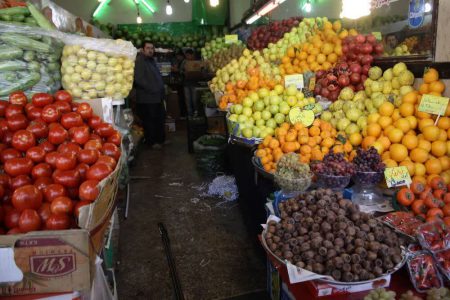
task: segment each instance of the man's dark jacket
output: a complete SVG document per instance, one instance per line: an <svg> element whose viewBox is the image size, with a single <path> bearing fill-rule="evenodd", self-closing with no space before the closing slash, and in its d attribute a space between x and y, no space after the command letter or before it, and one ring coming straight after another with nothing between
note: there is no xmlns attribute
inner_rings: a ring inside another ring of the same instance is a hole
<svg viewBox="0 0 450 300"><path fill-rule="evenodd" d="M134 81L134 86L136 90L136 99L137 103L160 103L164 96L164 85L162 77L154 59L146 56L142 54L138 54L135 64Z"/></svg>

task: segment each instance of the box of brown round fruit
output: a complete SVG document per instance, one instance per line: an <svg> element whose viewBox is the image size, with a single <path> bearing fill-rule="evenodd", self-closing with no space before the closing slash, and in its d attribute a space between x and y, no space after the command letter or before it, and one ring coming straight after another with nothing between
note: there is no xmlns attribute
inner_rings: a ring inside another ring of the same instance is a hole
<svg viewBox="0 0 450 300"><path fill-rule="evenodd" d="M343 198L342 193L327 189L318 189L301 193L295 198L279 203L280 218L270 216L262 234L262 244L266 251L281 263L286 265L291 283L313 280L336 285L356 286L366 284L388 276L401 268L406 260L405 240L391 229L377 220L371 215L360 211L358 206ZM297 270L295 278L291 278L292 269Z"/></svg>

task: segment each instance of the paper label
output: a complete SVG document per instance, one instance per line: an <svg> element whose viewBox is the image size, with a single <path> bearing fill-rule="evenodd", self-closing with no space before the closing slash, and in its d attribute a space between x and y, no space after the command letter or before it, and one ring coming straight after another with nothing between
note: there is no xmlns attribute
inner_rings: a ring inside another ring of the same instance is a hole
<svg viewBox="0 0 450 300"><path fill-rule="evenodd" d="M291 75L285 75L284 79L285 83L285 87L287 87L291 85L295 85L297 88L298 89L302 89L304 86L303 74L293 74Z"/></svg>
<svg viewBox="0 0 450 300"><path fill-rule="evenodd" d="M237 43L238 41L238 36L237 34L234 34L230 35L225 35L225 43L228 44Z"/></svg>
<svg viewBox="0 0 450 300"><path fill-rule="evenodd" d="M316 83L316 78L314 77L312 77L309 82L309 90L312 91L314 90Z"/></svg>
<svg viewBox="0 0 450 300"><path fill-rule="evenodd" d="M444 115L449 101L449 97L442 97L426 94L422 96L421 101L418 108L419 111L437 115Z"/></svg>
<svg viewBox="0 0 450 300"><path fill-rule="evenodd" d="M410 175L406 166L399 166L401 167L386 168L384 172L385 177L388 188L400 186L409 185L412 181Z"/></svg>
<svg viewBox="0 0 450 300"><path fill-rule="evenodd" d="M303 125L307 127L311 125L314 121L315 117L314 112L311 110L302 110L298 107L295 107L290 110L289 114L289 118L291 123L294 124L298 122L302 123Z"/></svg>
<svg viewBox="0 0 450 300"><path fill-rule="evenodd" d="M382 39L382 35L381 32L372 32L372 35L379 41L383 40Z"/></svg>

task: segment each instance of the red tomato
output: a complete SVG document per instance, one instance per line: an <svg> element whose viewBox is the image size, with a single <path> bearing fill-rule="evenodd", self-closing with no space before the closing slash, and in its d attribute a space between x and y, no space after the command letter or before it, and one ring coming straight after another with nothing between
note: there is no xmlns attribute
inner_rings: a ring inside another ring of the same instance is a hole
<svg viewBox="0 0 450 300"><path fill-rule="evenodd" d="M90 130L88 126L81 126L77 127L73 127L69 129L69 138L70 136L72 142L79 143L77 144L84 145L90 138Z"/></svg>
<svg viewBox="0 0 450 300"><path fill-rule="evenodd" d="M61 113L58 109L58 107L54 104L48 104L50 105L46 105L42 110L41 116L44 121L48 123L56 122L59 121L60 117L61 117Z"/></svg>
<svg viewBox="0 0 450 300"><path fill-rule="evenodd" d="M53 171L51 165L47 163L39 163L33 167L31 174L32 174L33 179L36 179L40 177L45 177L50 178L52 175Z"/></svg>
<svg viewBox="0 0 450 300"><path fill-rule="evenodd" d="M18 188L23 186L32 184L31 178L27 175L20 175L11 179L11 189L14 191Z"/></svg>
<svg viewBox="0 0 450 300"><path fill-rule="evenodd" d="M121 137L120 133L116 130L112 135L107 138L107 142L109 142L115 144L116 146L120 146L121 142Z"/></svg>
<svg viewBox="0 0 450 300"><path fill-rule="evenodd" d="M89 180L96 180L100 181L105 178L110 174L112 173L113 169L108 164L102 163L97 163L90 167L86 174L86 178Z"/></svg>
<svg viewBox="0 0 450 300"><path fill-rule="evenodd" d="M25 209L21 214L19 219L18 226L21 232L23 233L27 233L27 232L39 230L41 226L41 219L39 215L36 210L32 209Z"/></svg>
<svg viewBox="0 0 450 300"><path fill-rule="evenodd" d="M42 204L38 211L38 213L42 222L43 223L45 223L47 221L51 214L50 205L50 203L46 202Z"/></svg>
<svg viewBox="0 0 450 300"><path fill-rule="evenodd" d="M20 175L25 175L30 174L33 166L33 163L31 159L26 157L22 157L24 158L13 158L6 161L4 165L5 172L9 175L14 177Z"/></svg>
<svg viewBox="0 0 450 300"><path fill-rule="evenodd" d="M36 145L36 141L34 136L30 131L24 130L19 130L14 133L12 140L12 146L18 150L25 152L26 151L30 148Z"/></svg>
<svg viewBox="0 0 450 300"><path fill-rule="evenodd" d="M77 108L77 112L80 114L83 119L90 119L93 115L93 110L89 103L84 102L82 103L80 103Z"/></svg>
<svg viewBox="0 0 450 300"><path fill-rule="evenodd" d="M53 169L56 169L56 161L59 154L58 152L49 152L51 153L47 153L45 157L45 162L49 164Z"/></svg>
<svg viewBox="0 0 450 300"><path fill-rule="evenodd" d="M48 185L44 190L44 197L47 202L51 202L56 198L62 196L67 196L67 192L66 188L62 185L60 184L55 183Z"/></svg>
<svg viewBox="0 0 450 300"><path fill-rule="evenodd" d="M72 112L77 112L77 109L80 104L81 103L76 102L72 102L71 104Z"/></svg>
<svg viewBox="0 0 450 300"><path fill-rule="evenodd" d="M68 133L66 129L60 125L58 124L56 124L49 129L49 133L48 138L49 142L55 145L57 145L63 143L68 137Z"/></svg>
<svg viewBox="0 0 450 300"><path fill-rule="evenodd" d="M84 163L81 163L77 165L75 169L76 170L79 172L81 181L85 180L87 171L89 170L89 166L88 165Z"/></svg>
<svg viewBox="0 0 450 300"><path fill-rule="evenodd" d="M43 122L37 121L32 121L30 124L26 129L27 130L31 132L34 135L36 139L47 138L48 134L48 129L47 125Z"/></svg>
<svg viewBox="0 0 450 300"><path fill-rule="evenodd" d="M10 105L6 107L5 111L5 115L6 119L8 119L16 115L19 115L24 113L24 107L19 105Z"/></svg>
<svg viewBox="0 0 450 300"><path fill-rule="evenodd" d="M26 96L24 92L21 91L17 91L12 93L9 95L9 103L12 104L23 106L25 106L26 105L28 101Z"/></svg>
<svg viewBox="0 0 450 300"><path fill-rule="evenodd" d="M54 99L53 99L52 95L44 93L37 93L35 94L34 94L31 100L34 106L35 105L37 107L43 107L52 103L53 103Z"/></svg>
<svg viewBox="0 0 450 300"><path fill-rule="evenodd" d="M4 117L5 116L6 108L8 107L9 103L5 101L1 100L0 101L0 117Z"/></svg>
<svg viewBox="0 0 450 300"><path fill-rule="evenodd" d="M59 170L71 170L75 168L77 163L77 161L76 156L70 153L58 153L58 156L56 156L56 168Z"/></svg>
<svg viewBox="0 0 450 300"><path fill-rule="evenodd" d="M102 119L98 116L95 115L93 116L88 120L88 124L92 129L96 129L99 125L103 123Z"/></svg>
<svg viewBox="0 0 450 300"><path fill-rule="evenodd" d="M67 197L63 196L55 198L52 202L51 201L50 208L52 214L69 214L72 212L73 208L73 204L71 199Z"/></svg>
<svg viewBox="0 0 450 300"><path fill-rule="evenodd" d="M18 227L16 227L11 229L5 234L10 235L17 235L22 233Z"/></svg>
<svg viewBox="0 0 450 300"><path fill-rule="evenodd" d="M81 152L81 147L77 144L73 142L68 142L58 146L57 151L60 153L68 153L77 156L79 152L80 150Z"/></svg>
<svg viewBox="0 0 450 300"><path fill-rule="evenodd" d="M42 198L43 198L42 194L35 186L31 185L25 185L15 190L12 196L12 203L15 208L21 212L25 209L29 208L38 210L42 203Z"/></svg>
<svg viewBox="0 0 450 300"><path fill-rule="evenodd" d="M55 146L47 140L42 140L39 145L39 146L43 148L46 153L52 152L55 151Z"/></svg>
<svg viewBox="0 0 450 300"><path fill-rule="evenodd" d="M11 202L12 196L13 193L11 189L5 189L5 193L2 199L1 200L4 206L5 209L5 205L11 205L11 207L13 207Z"/></svg>
<svg viewBox="0 0 450 300"><path fill-rule="evenodd" d="M104 143L101 152L105 155L113 157L116 161L118 161L121 155L120 149L114 144L112 143L107 143Z"/></svg>
<svg viewBox="0 0 450 300"><path fill-rule="evenodd" d="M56 184L57 183L69 188L72 187L78 187L78 186L80 182L80 175L78 171L74 170L55 170L52 176L52 178Z"/></svg>
<svg viewBox="0 0 450 300"><path fill-rule="evenodd" d="M58 90L54 95L55 100L58 101L68 102L68 103L72 102L72 97L70 93L64 90Z"/></svg>
<svg viewBox="0 0 450 300"><path fill-rule="evenodd" d="M10 185L11 179L9 175L2 173L0 173L0 185L4 187L5 189L10 187Z"/></svg>
<svg viewBox="0 0 450 300"><path fill-rule="evenodd" d="M8 145L6 146L11 146L12 139L13 135L13 132L12 132L8 130L8 131L3 134L2 139L2 143Z"/></svg>
<svg viewBox="0 0 450 300"><path fill-rule="evenodd" d="M98 180L86 180L80 185L79 190L79 198L82 200L89 201L91 202L96 200L99 194L99 190L98 186L99 182Z"/></svg>
<svg viewBox="0 0 450 300"><path fill-rule="evenodd" d="M93 133L90 135L90 140L95 140L100 142L103 143L103 139L97 134Z"/></svg>
<svg viewBox="0 0 450 300"><path fill-rule="evenodd" d="M100 152L98 150L86 149L82 149L78 154L78 160L80 163L84 163L90 165L94 164L97 160Z"/></svg>
<svg viewBox="0 0 450 300"><path fill-rule="evenodd" d="M8 127L12 132L14 132L21 129L26 129L28 125L29 122L26 116L22 114L17 114L7 119Z"/></svg>
<svg viewBox="0 0 450 300"><path fill-rule="evenodd" d="M69 228L71 223L69 216L65 214L51 214L47 220L46 223L46 228L49 230L64 230Z"/></svg>
<svg viewBox="0 0 450 300"><path fill-rule="evenodd" d="M102 147L102 143L100 141L96 140L90 140L84 144L84 149L93 150L98 150L100 151Z"/></svg>
<svg viewBox="0 0 450 300"><path fill-rule="evenodd" d="M5 214L4 221L5 226L10 229L18 226L18 224L20 216L21 213L16 209L12 209Z"/></svg>
<svg viewBox="0 0 450 300"><path fill-rule="evenodd" d="M114 129L112 125L108 123L102 123L95 128L95 132L101 137L106 138L114 134Z"/></svg>
<svg viewBox="0 0 450 300"><path fill-rule="evenodd" d="M22 157L21 153L17 150L13 148L7 148L0 153L0 160L3 164L4 163L8 160L12 159L13 158L18 158Z"/></svg>
<svg viewBox="0 0 450 300"><path fill-rule="evenodd" d="M52 185L53 181L50 177L37 177L34 182L34 184L40 191L44 193L45 188L47 188L51 183Z"/></svg>
<svg viewBox="0 0 450 300"><path fill-rule="evenodd" d="M61 119L61 123L64 128L69 129L73 127L83 126L83 121L81 116L79 113L75 112L70 112L62 115Z"/></svg>
<svg viewBox="0 0 450 300"><path fill-rule="evenodd" d="M85 201L84 200L80 201L77 201L74 207L74 213L77 218L79 217L80 209L82 207L90 205L93 202L89 201Z"/></svg>
<svg viewBox="0 0 450 300"><path fill-rule="evenodd" d="M110 156L102 155L100 155L97 161L97 163L103 163L108 165L114 170L117 164L116 160Z"/></svg>
<svg viewBox="0 0 450 300"><path fill-rule="evenodd" d="M54 104L57 108L61 114L68 113L72 111L71 106L68 102L61 101L58 101L54 102Z"/></svg>
<svg viewBox="0 0 450 300"><path fill-rule="evenodd" d="M42 112L42 108L36 107L32 107L27 113L27 115L28 119L33 120L40 119L41 117Z"/></svg>
<svg viewBox="0 0 450 300"><path fill-rule="evenodd" d="M34 163L36 163L43 162L45 159L46 153L43 147L39 146L35 146L30 148L26 151L26 157L30 158Z"/></svg>

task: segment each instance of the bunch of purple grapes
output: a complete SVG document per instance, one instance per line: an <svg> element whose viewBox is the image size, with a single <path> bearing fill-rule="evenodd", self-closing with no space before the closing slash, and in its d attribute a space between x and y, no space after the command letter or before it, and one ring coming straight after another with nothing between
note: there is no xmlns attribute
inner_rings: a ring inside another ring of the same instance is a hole
<svg viewBox="0 0 450 300"><path fill-rule="evenodd" d="M356 157L352 160L358 172L383 172L385 168L385 164L382 161L381 157L377 151L374 147L370 147L367 151L361 148L358 148Z"/></svg>
<svg viewBox="0 0 450 300"><path fill-rule="evenodd" d="M323 160L317 163L312 166L313 170L316 174L330 175L335 176L350 176L354 174L355 170L354 165L346 160L343 153L335 153L331 150L330 152L325 155Z"/></svg>

